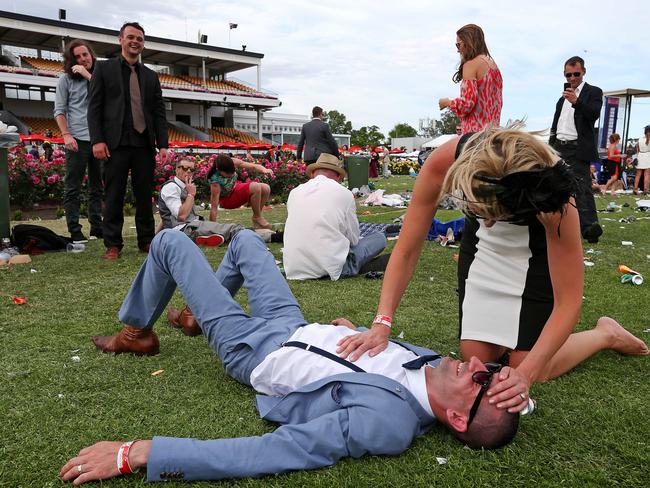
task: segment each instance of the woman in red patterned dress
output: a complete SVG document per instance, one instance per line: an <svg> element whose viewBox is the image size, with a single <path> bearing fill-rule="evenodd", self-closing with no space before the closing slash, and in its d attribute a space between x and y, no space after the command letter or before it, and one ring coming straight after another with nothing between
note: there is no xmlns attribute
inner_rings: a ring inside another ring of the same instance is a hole
<svg viewBox="0 0 650 488"><path fill-rule="evenodd" d="M471 132L476 132L488 125L499 126L502 103L502 92L503 82L498 66L489 54L482 29L474 24L467 24L457 31L456 46L461 56L461 61L458 69L452 78L455 83L461 82L461 90L460 97L455 99L443 98L439 99L439 106L441 110L448 108L456 114L460 120L463 134Z"/></svg>

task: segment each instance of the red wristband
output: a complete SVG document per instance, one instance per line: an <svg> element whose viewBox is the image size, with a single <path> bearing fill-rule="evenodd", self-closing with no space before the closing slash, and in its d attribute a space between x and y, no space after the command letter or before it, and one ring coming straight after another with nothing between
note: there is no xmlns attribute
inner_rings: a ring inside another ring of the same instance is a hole
<svg viewBox="0 0 650 488"><path fill-rule="evenodd" d="M133 471L129 463L128 458L128 454L131 447L136 441L131 441L126 443L125 443L119 448L117 456L117 468L121 474L131 474L138 471L138 470Z"/></svg>
<svg viewBox="0 0 650 488"><path fill-rule="evenodd" d="M377 314L374 319L372 323L378 323L382 325L386 326L390 328L392 327L392 319L390 316L379 314Z"/></svg>

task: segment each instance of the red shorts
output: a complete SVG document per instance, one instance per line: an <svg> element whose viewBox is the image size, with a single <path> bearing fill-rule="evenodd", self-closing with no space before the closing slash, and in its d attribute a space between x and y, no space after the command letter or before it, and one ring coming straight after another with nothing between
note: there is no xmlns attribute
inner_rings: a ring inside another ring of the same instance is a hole
<svg viewBox="0 0 650 488"><path fill-rule="evenodd" d="M248 203L250 190L249 189L251 182L246 182L236 181L233 191L227 197L220 197L219 202L219 206L225 209L236 209L247 203Z"/></svg>

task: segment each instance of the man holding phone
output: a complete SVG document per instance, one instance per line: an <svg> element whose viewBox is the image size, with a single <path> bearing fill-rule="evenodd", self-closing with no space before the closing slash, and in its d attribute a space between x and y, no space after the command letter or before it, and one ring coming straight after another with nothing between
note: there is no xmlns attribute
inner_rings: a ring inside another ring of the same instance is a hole
<svg viewBox="0 0 650 488"><path fill-rule="evenodd" d="M603 231L598 221L593 193L591 189L590 162L599 160L595 141L597 136L594 125L600 116L603 94L600 88L590 85L583 80L586 71L583 59L577 55L568 59L564 65L564 75L566 80L562 97L558 100L550 133L549 143L569 165L578 181L578 188L576 194L576 203L579 214L582 237L590 243L597 243Z"/></svg>

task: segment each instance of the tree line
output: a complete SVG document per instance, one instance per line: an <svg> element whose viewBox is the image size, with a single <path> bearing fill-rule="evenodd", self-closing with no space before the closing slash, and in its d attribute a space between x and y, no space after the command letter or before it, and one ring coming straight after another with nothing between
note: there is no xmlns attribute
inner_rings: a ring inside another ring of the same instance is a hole
<svg viewBox="0 0 650 488"><path fill-rule="evenodd" d="M376 125L364 126L358 129L353 129L352 124L345 115L337 110L332 110L324 113L323 120L329 124L332 133L337 134L347 134L351 136L351 145L364 147L367 146L377 146L385 144L389 141ZM420 132L407 123L398 123L388 133L388 138L396 138L421 136L433 138L443 134L454 134L457 125L459 121L456 115L450 111L446 111L441 115L440 120L432 120L429 125L422 128Z"/></svg>

